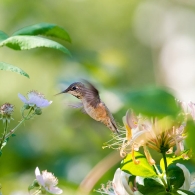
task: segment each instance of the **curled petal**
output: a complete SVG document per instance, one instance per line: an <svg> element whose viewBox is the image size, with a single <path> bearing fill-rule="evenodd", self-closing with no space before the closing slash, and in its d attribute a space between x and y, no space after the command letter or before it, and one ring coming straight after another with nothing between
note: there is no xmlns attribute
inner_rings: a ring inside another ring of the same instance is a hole
<svg viewBox="0 0 195 195"><path fill-rule="evenodd" d="M134 114L132 110L128 111L130 110L128 110L125 117L126 118L126 122L130 128L136 128L137 126L138 120L136 116Z"/></svg>
<svg viewBox="0 0 195 195"><path fill-rule="evenodd" d="M124 187L123 183L124 181L122 182L121 178L122 179L121 173L122 171L118 168L115 173L113 181L113 186L114 190L117 195L129 195L129 194ZM134 195L132 194L134 193L130 194L130 195Z"/></svg>
<svg viewBox="0 0 195 195"><path fill-rule="evenodd" d="M130 174L124 173L126 172L121 171L121 177L122 183L126 191L127 191L129 195L134 195L134 193L131 189L128 182L129 180Z"/></svg>
<svg viewBox="0 0 195 195"><path fill-rule="evenodd" d="M177 163L176 165L180 168L181 168L184 174L184 178L185 178L184 182L181 188L179 189L189 190L190 189L191 181L190 172L189 171L183 164Z"/></svg>

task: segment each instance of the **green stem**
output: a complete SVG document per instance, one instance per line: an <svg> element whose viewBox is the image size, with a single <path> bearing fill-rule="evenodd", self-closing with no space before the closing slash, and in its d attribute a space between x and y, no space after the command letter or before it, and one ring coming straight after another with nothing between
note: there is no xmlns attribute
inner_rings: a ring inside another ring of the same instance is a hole
<svg viewBox="0 0 195 195"><path fill-rule="evenodd" d="M33 118L31 117L35 115L35 113L34 113L29 117L30 114L33 109L33 107L31 107L27 115L25 117L24 113L25 109L22 109L22 115L23 119L28 120L31 118Z"/></svg>
<svg viewBox="0 0 195 195"><path fill-rule="evenodd" d="M31 119L29 118L28 118L30 114L33 109L32 106L29 111L29 112L25 118L22 113L23 118L14 129L13 129L8 133L7 134L5 137L5 139L6 139L12 135L13 134L14 134L18 127L26 120Z"/></svg>
<svg viewBox="0 0 195 195"><path fill-rule="evenodd" d="M34 193L30 194L32 195L37 195L41 193L41 189L36 190Z"/></svg>
<svg viewBox="0 0 195 195"><path fill-rule="evenodd" d="M6 135L8 126L8 122L9 121L5 120L5 124L4 129L3 136L0 143L0 151L2 148L2 146L6 138Z"/></svg>
<svg viewBox="0 0 195 195"><path fill-rule="evenodd" d="M12 133L13 135L16 130L26 119L23 118L14 129L13 129L8 133L7 134L5 137L5 139L6 139L12 135Z"/></svg>
<svg viewBox="0 0 195 195"><path fill-rule="evenodd" d="M164 186L167 186L166 182L162 176L162 175L155 164L153 166L155 169L162 182L163 182Z"/></svg>
<svg viewBox="0 0 195 195"><path fill-rule="evenodd" d="M154 164L153 166L155 169L158 175L162 175L161 174L156 165Z"/></svg>
<svg viewBox="0 0 195 195"><path fill-rule="evenodd" d="M167 191L170 192L171 188L170 183L170 179L168 175L168 171L167 167L169 166L167 166L166 153L164 152L162 152L163 159L164 163L165 171L167 182Z"/></svg>

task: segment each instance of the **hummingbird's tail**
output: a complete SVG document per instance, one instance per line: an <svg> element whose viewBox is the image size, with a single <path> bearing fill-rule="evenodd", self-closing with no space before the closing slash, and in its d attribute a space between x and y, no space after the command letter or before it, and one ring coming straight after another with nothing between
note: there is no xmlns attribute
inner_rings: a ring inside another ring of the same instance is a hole
<svg viewBox="0 0 195 195"><path fill-rule="evenodd" d="M117 126L114 120L115 119L110 119L109 117L109 119L102 121L113 133L115 133L119 134L119 131Z"/></svg>
<svg viewBox="0 0 195 195"><path fill-rule="evenodd" d="M117 126L115 122L111 121L112 124L114 128L113 128L115 133L119 134L119 131Z"/></svg>

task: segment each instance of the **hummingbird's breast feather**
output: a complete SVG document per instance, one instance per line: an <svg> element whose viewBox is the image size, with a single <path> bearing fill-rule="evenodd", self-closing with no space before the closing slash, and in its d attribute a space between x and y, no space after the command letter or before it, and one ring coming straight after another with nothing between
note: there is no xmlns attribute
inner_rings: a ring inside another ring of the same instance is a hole
<svg viewBox="0 0 195 195"><path fill-rule="evenodd" d="M97 107L90 106L92 105L87 102L88 101L82 100L83 106L87 114L95 120L98 121L102 122L104 124L110 129L114 132L117 132L118 134L117 126L114 119L112 115L109 111L105 104L102 102L99 103L95 106Z"/></svg>
<svg viewBox="0 0 195 195"><path fill-rule="evenodd" d="M107 118L108 114L107 116L107 110L104 103L102 102L101 102L94 107L89 104L85 101L83 101L83 105L85 110L87 113L88 114L94 119L97 121L103 121L101 120Z"/></svg>

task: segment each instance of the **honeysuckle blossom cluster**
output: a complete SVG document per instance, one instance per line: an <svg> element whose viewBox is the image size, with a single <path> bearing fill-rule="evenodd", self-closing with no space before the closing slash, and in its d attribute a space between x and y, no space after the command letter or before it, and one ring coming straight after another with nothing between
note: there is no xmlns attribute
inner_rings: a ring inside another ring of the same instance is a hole
<svg viewBox="0 0 195 195"><path fill-rule="evenodd" d="M108 182L107 185L102 185L101 189L100 189L96 191L100 193L103 195L103 194L112 195L144 195L136 188L141 184L145 185L144 184L144 179L146 178L138 176L134 177L130 174L126 173L118 168L115 172L113 180ZM183 165L179 163L175 164L181 169L184 175L185 179L183 184L178 190L182 195L182 191L179 190L189 190L190 192L194 192L195 190L195 181L191 179L190 173L188 169ZM161 185L163 185L163 182L157 177L158 178L153 178L155 181Z"/></svg>
<svg viewBox="0 0 195 195"><path fill-rule="evenodd" d="M130 174L126 173L118 168L115 173L114 176L113 180L108 182L106 185L102 184L101 188L98 190L96 191L103 195L105 194L110 195L143 195L138 189L140 185L144 186L144 180L148 178L146 178L138 176L134 176ZM195 180L190 178L192 177L191 176L189 170L183 165L179 163L177 163L176 166L180 168L182 171L185 179L183 185L177 190L178 194L183 194L185 195L186 194L182 192L182 190L186 190L193 193L195 192ZM157 182L159 186L163 186L164 184L160 178L161 177L157 177L155 178L151 178L156 182ZM151 189L152 191L152 187L151 185ZM163 176L166 177L166 175Z"/></svg>
<svg viewBox="0 0 195 195"><path fill-rule="evenodd" d="M178 155L182 153L183 147L183 141L186 136L185 133L185 123L183 120L182 122L178 121L174 122L170 117L165 117L161 119L153 118L148 118L141 115L136 116L132 110L128 110L126 114L123 118L124 128L120 135L116 135L111 142L107 142L105 146L120 150L121 157L125 157L128 153L132 153L133 157L134 151L138 151L140 147L143 147L146 156L148 161L152 166L155 162L151 157L148 148L155 150L160 153L165 152L172 151L173 147L176 146L175 154ZM134 159L135 164L140 162L134 158Z"/></svg>
<svg viewBox="0 0 195 195"><path fill-rule="evenodd" d="M195 104L191 102L187 104L182 102L178 102L182 109L178 116L174 118L169 116L160 118L154 117L147 117L140 114L136 116L132 110L128 110L126 114L123 118L124 128L121 130L119 135L114 135L112 140L106 143L103 148L107 147L119 150L121 157L125 159L128 155L128 160L120 162L122 170L118 169L116 171L113 180L106 185L102 185L102 188L98 191L102 194L115 195L125 195L142 194L146 193L143 189L147 190L147 185L144 189L145 182L144 181L148 179L155 183L157 182L161 189L153 189L161 192L165 191L169 192L173 191L178 194L192 194L195 190L195 181L191 179L189 170L182 164L174 163L175 159L190 159L184 147L184 141L187 136L186 127L188 118L191 117L195 121ZM148 170L153 170L149 167L153 166L155 171L151 171L152 177L143 176L139 176L140 172L131 169L136 169L136 167L131 167L131 162L138 166L139 164L144 171L145 166ZM150 150L154 150L162 154L161 170L158 169L155 161L150 154ZM143 167L141 165L144 161L140 162L141 158L136 158L137 150L138 152L141 146L147 160ZM166 155L171 153L173 157L169 157L169 162L167 162ZM175 183L173 183L174 177L180 179L174 182L178 183L175 188ZM170 170L173 171L175 175L170 176ZM133 183L131 178L133 175L135 179ZM131 172L139 174L131 175ZM142 185L142 189L138 187ZM178 173L182 175L177 176ZM141 189L141 192L138 190Z"/></svg>

